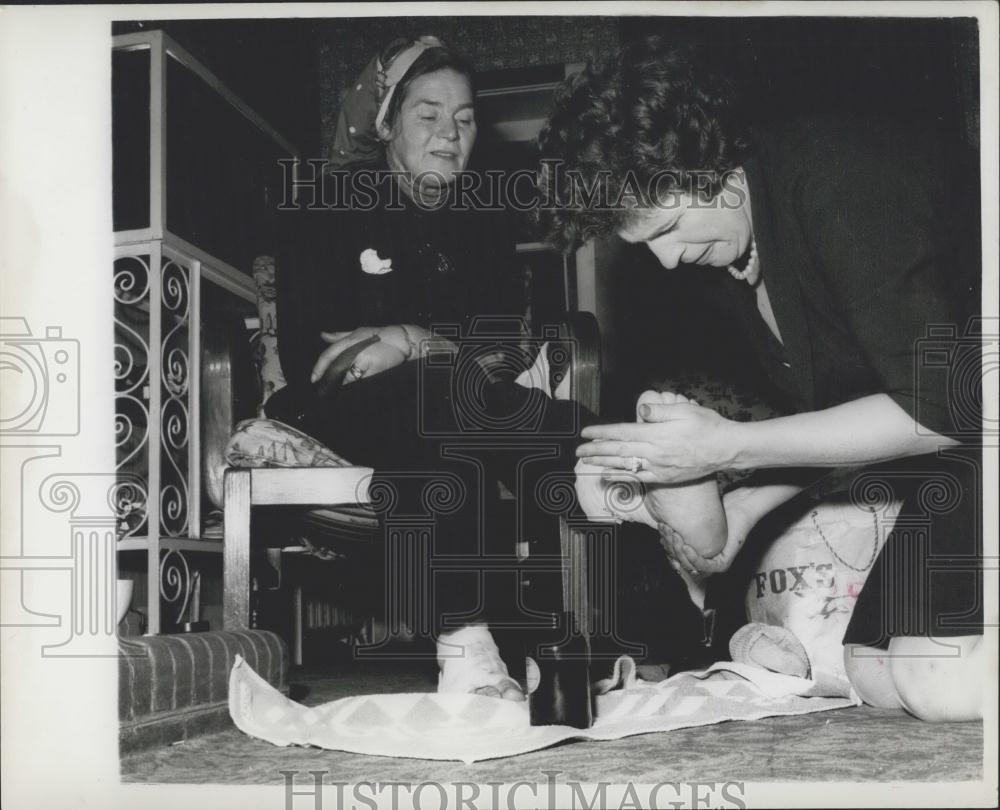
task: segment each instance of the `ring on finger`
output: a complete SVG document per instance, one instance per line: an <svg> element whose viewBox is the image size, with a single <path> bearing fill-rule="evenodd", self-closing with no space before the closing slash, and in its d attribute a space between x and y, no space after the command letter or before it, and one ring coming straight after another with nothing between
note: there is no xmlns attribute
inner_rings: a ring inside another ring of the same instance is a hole
<svg viewBox="0 0 1000 810"><path fill-rule="evenodd" d="M627 469L633 474L637 473L643 469L644 461L641 457L635 456L631 456L628 460L628 465Z"/></svg>

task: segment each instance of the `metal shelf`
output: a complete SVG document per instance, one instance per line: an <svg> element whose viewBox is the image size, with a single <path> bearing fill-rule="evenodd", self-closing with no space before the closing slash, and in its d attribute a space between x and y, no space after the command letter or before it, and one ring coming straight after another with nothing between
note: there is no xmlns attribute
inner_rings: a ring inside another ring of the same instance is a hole
<svg viewBox="0 0 1000 810"><path fill-rule="evenodd" d="M219 540L161 537L158 540L159 548L163 550L182 551L190 551L210 553L223 553L223 542ZM148 551L151 544L150 539L146 537L130 537L118 541L117 548L118 552L139 551Z"/></svg>
<svg viewBox="0 0 1000 810"><path fill-rule="evenodd" d="M218 109L221 121L229 121L230 107L239 113L232 122L233 132L247 133L246 148L257 148L260 134L267 150L293 162L298 158L296 149L200 62L161 31L147 31L112 37L113 51L148 50L135 84L148 83L148 101L138 106L132 129L148 134L148 159L136 163L143 182L137 187L148 217L148 226L119 230L114 235L116 322L116 417L118 470L121 483L115 501L120 520L141 518L152 535L125 537L114 546L134 563L146 553L146 610L150 635L160 632L161 601L185 611L201 578L185 558L189 554L222 554L222 540L184 536L199 531L203 498L201 389L203 290L213 299L220 291L240 305L256 303L256 287L249 267L242 267L242 252L220 252L221 245L205 241L206 228L218 225L209 212L194 230L184 218L175 218L168 229L168 183L177 197L189 195L185 175L167 171L168 146L179 149L178 133L201 125L183 105L168 107L168 73L174 99L205 93L205 112ZM167 127L167 113L174 115L178 126ZM139 182L126 172L119 182ZM208 103L217 95L221 104Z"/></svg>

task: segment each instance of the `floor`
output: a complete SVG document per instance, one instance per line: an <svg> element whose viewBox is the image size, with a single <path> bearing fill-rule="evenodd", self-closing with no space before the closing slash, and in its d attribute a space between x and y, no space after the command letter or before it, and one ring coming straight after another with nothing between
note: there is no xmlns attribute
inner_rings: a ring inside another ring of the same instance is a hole
<svg viewBox="0 0 1000 810"><path fill-rule="evenodd" d="M415 782L428 780L486 782L545 781L544 771L557 771L561 780L655 783L665 781L958 781L982 779L983 724L925 724L899 712L860 707L811 715L738 722L639 736L608 742L573 742L516 757L472 764L375 757L315 749L281 748L247 737L235 729L125 758L121 762L123 783L281 784L286 780L281 771L295 771L324 770L349 783L364 780ZM309 706L352 694L434 690L433 674L425 670L380 666L350 672L306 671L292 676L293 698Z"/></svg>

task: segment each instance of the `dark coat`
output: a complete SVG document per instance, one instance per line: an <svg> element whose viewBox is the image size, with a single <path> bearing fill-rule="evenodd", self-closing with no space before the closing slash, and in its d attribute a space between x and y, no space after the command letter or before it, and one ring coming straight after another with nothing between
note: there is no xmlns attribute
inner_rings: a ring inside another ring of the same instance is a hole
<svg viewBox="0 0 1000 810"><path fill-rule="evenodd" d="M279 349L282 368L289 385L299 388L307 384L311 367L327 344L320 339L320 331L345 331L364 326L414 324L427 328L449 324L465 335L476 316L518 316L523 313L513 231L505 211L460 211L444 205L437 210L420 210L399 191L391 177L377 182L370 176L354 184L358 190L350 210L335 207L279 212L279 243L276 260ZM391 271L377 275L362 270L361 254L373 249L381 259L391 259ZM322 201L332 206L344 198L345 184L328 180Z"/></svg>
<svg viewBox="0 0 1000 810"><path fill-rule="evenodd" d="M754 132L755 154L745 164L760 265L784 346L775 341L757 313L754 295L746 285L728 284L768 374L802 411L822 409L872 393L885 392L924 427L946 434L956 430L955 405L962 409L979 398L971 390L959 391L937 355L926 356L929 338L939 349L941 331L962 338L980 307L978 187L962 183L961 163L932 132L916 132L885 121L834 120L813 118Z"/></svg>

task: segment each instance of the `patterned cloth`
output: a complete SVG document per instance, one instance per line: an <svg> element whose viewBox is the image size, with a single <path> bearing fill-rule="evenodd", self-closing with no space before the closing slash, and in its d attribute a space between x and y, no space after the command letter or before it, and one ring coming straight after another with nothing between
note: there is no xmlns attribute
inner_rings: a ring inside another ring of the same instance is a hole
<svg viewBox="0 0 1000 810"><path fill-rule="evenodd" d="M246 468L277 467L291 468L300 467L341 467L352 466L349 462L309 435L279 421L271 419L253 419L240 422L226 447L225 459L228 466Z"/></svg>
<svg viewBox="0 0 1000 810"><path fill-rule="evenodd" d="M626 688L598 695L595 726L586 730L560 726L530 726L527 703L466 694L413 693L370 695L344 698L311 708L292 702L264 681L242 659L235 662L230 677L229 709L236 726L246 734L280 746L305 745L364 754L472 762L510 756L544 748L569 739L611 740L633 735L712 724L730 720L751 720L774 716L804 714L858 705L852 699L817 696L813 682L738 664L717 664L703 672L685 672L655 684L636 680L632 660L624 658L616 668Z"/></svg>
<svg viewBox="0 0 1000 810"><path fill-rule="evenodd" d="M286 383L279 360L276 305L275 262L273 256L263 255L256 258L253 263L253 274L257 290L257 301L260 329L256 339L255 360L261 381L262 393L259 415L263 416L263 405L272 394L284 387Z"/></svg>
<svg viewBox="0 0 1000 810"><path fill-rule="evenodd" d="M443 47L443 43L434 36L423 36L412 42L404 39L394 40L368 63L352 88L347 91L341 103L333 143L333 153L329 162L331 168L337 169L353 165L361 165L376 162L382 153L382 145L377 135L378 127L383 122L395 88L424 51L432 47Z"/></svg>
<svg viewBox="0 0 1000 810"><path fill-rule="evenodd" d="M678 375L657 381L651 388L681 394L715 411L725 418L736 421L756 421L783 416L782 412L761 398L726 381L711 378L706 374L697 374L692 373Z"/></svg>

